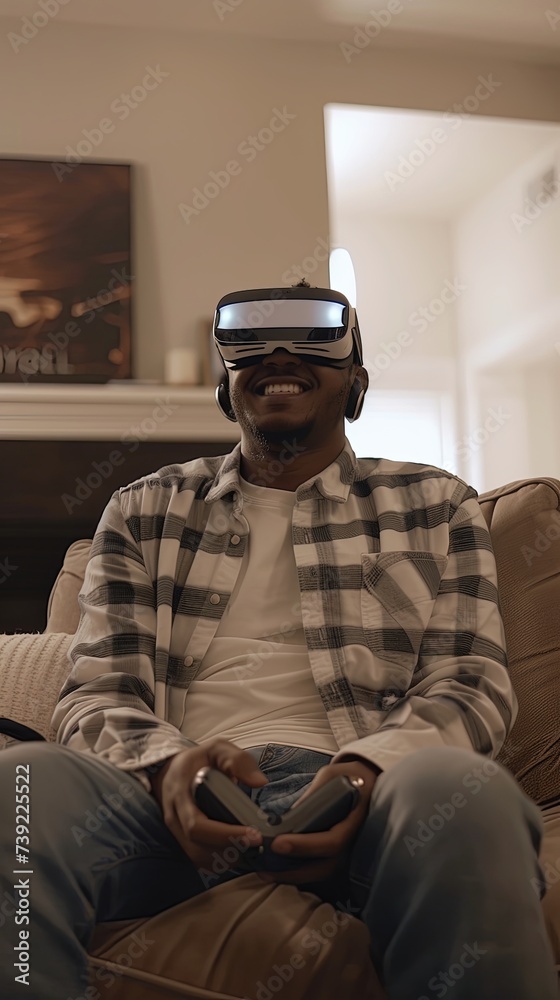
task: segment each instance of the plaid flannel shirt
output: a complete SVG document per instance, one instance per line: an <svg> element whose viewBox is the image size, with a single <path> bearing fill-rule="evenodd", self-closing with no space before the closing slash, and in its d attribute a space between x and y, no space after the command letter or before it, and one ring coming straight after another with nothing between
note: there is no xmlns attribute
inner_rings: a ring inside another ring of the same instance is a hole
<svg viewBox="0 0 560 1000"><path fill-rule="evenodd" d="M504 631L498 601L496 566L488 530L474 489L448 472L432 466L356 456L346 438L345 447L333 463L298 487L291 526L310 667L339 749L333 760L363 757L384 770L421 748L454 745L496 757L516 716L517 704L507 668ZM96 530L80 596L81 619L69 653L73 665L52 717L59 743L95 755L138 777L149 790L146 767L196 743L180 732L190 681L195 677L231 595L248 545L249 524L244 516L239 474L241 443L226 456L208 457L163 468L114 492Z"/></svg>

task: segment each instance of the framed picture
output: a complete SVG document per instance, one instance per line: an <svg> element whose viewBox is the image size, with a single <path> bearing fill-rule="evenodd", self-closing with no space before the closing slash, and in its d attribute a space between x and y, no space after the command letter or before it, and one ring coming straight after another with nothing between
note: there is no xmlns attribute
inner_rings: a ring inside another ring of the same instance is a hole
<svg viewBox="0 0 560 1000"><path fill-rule="evenodd" d="M43 159L0 158L0 382L105 382L113 378L132 378L131 342L133 274L131 256L131 164L90 162L59 163Z"/></svg>

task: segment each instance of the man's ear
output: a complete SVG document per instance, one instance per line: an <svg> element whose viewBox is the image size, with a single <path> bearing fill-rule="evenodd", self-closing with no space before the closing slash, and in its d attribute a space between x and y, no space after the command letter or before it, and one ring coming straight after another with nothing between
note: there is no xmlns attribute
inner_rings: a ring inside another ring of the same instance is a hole
<svg viewBox="0 0 560 1000"><path fill-rule="evenodd" d="M349 386L347 403L344 416L351 422L357 420L363 408L364 399L368 388L369 380L367 371L360 365L354 364L349 370Z"/></svg>
<svg viewBox="0 0 560 1000"><path fill-rule="evenodd" d="M369 384L369 376L366 368L362 366L356 365L355 368L355 378L358 378L363 388L367 391Z"/></svg>

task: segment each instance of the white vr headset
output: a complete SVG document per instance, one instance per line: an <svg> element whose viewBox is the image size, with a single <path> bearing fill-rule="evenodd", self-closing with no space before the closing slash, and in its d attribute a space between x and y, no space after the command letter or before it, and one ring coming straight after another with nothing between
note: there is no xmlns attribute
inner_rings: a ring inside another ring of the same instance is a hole
<svg viewBox="0 0 560 1000"><path fill-rule="evenodd" d="M243 290L225 295L218 303L213 322L213 338L226 370L236 370L258 363L277 348L283 348L311 364L347 368L353 363L363 365L361 338L356 312L342 293L328 289L298 285L293 287Z"/></svg>

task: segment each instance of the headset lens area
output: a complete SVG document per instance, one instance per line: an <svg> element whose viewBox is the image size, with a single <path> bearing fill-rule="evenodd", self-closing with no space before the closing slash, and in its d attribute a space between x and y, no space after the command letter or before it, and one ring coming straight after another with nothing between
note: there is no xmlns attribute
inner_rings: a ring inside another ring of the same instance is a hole
<svg viewBox="0 0 560 1000"><path fill-rule="evenodd" d="M302 342L311 341L327 343L343 339L347 331L348 309L343 303L323 300L273 300L268 299L232 303L224 305L217 310L214 329L215 337L219 343L233 345L243 343L285 340Z"/></svg>

